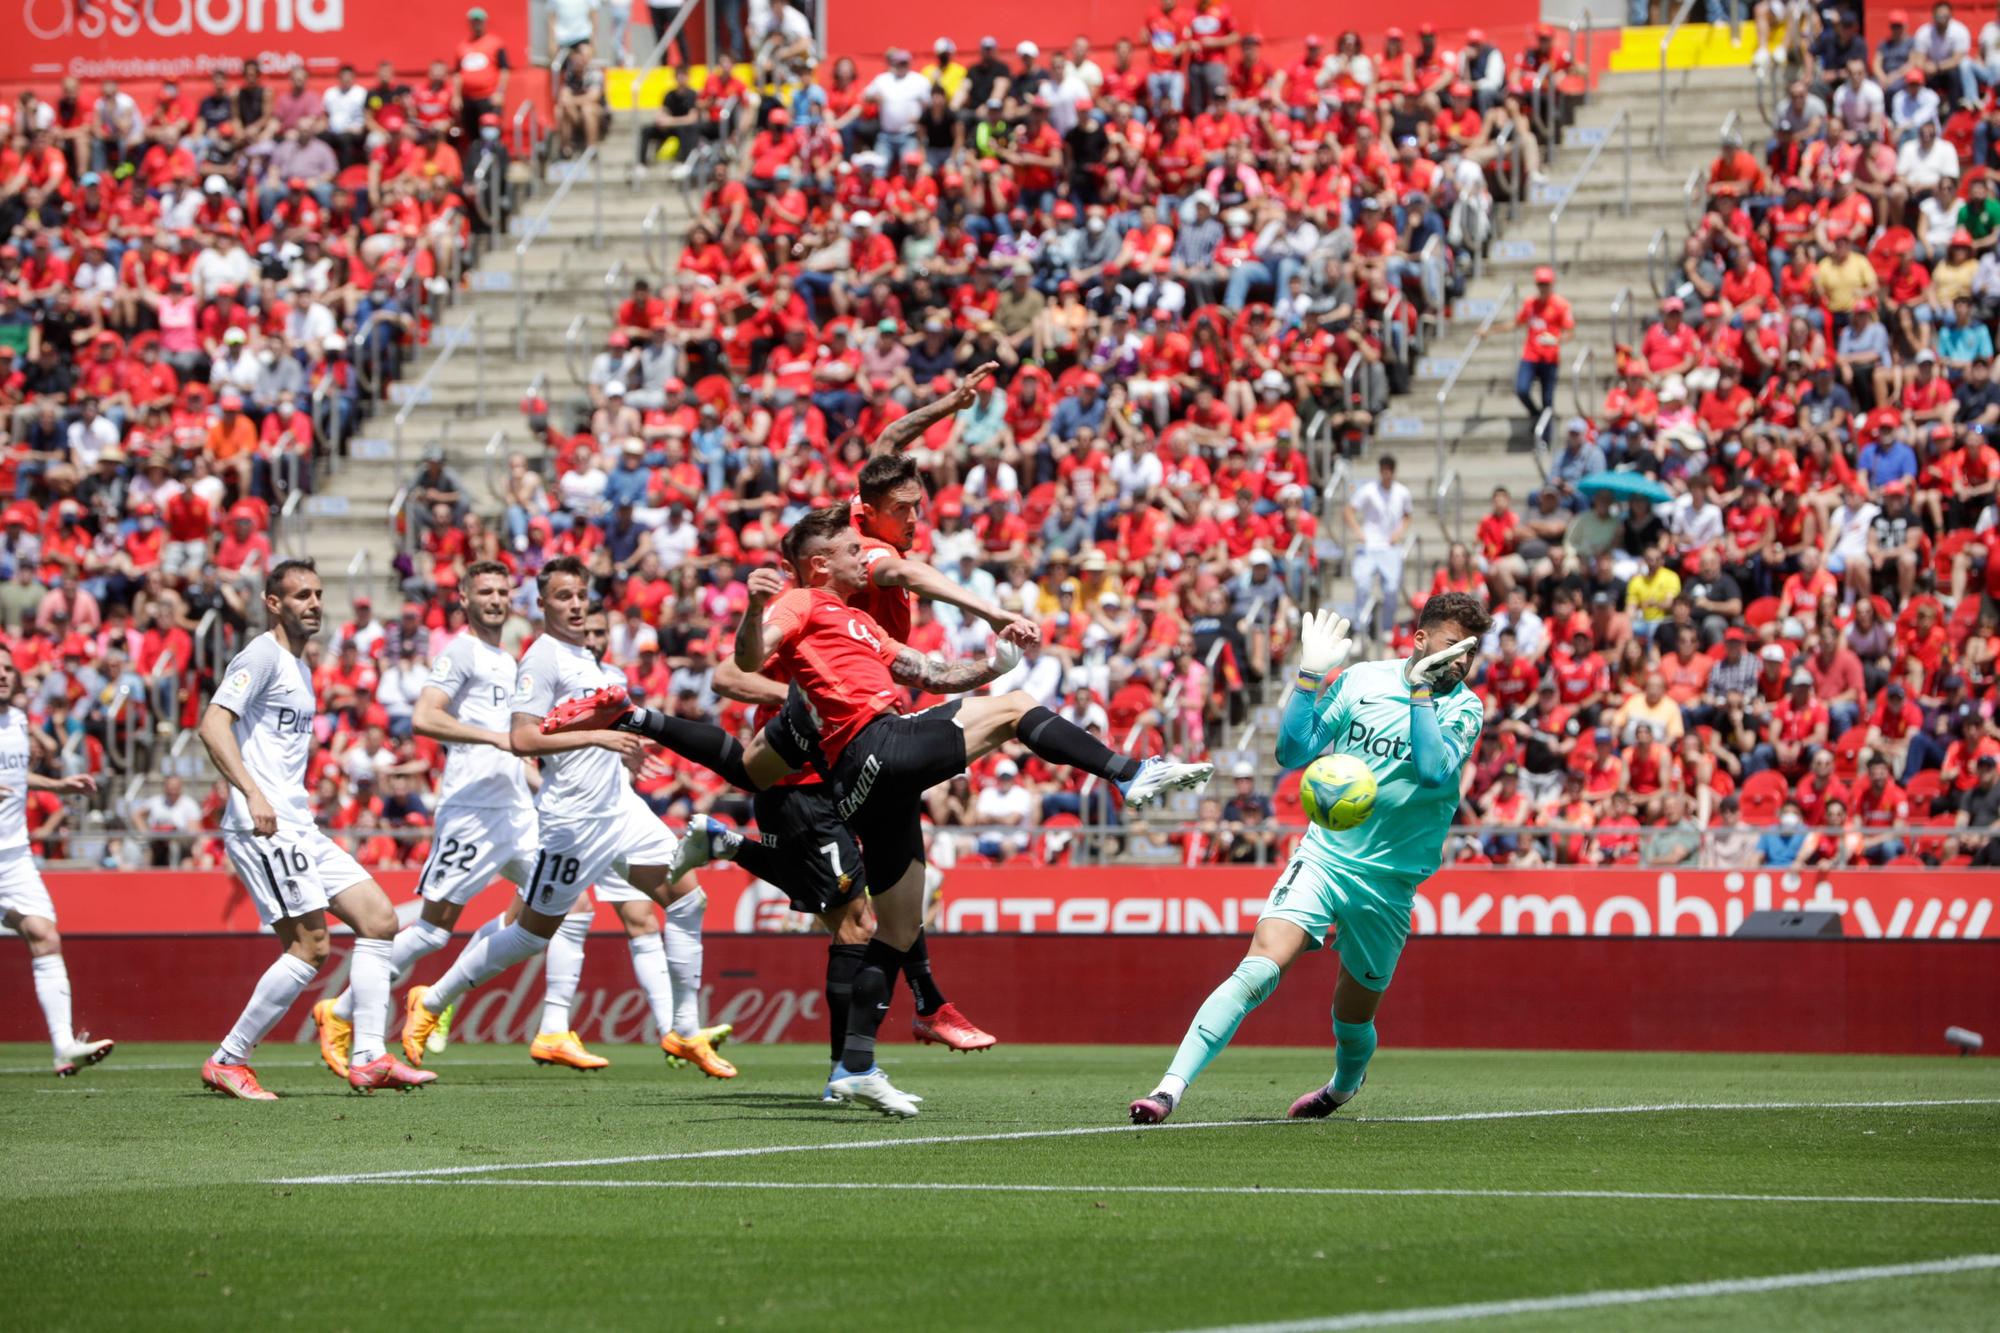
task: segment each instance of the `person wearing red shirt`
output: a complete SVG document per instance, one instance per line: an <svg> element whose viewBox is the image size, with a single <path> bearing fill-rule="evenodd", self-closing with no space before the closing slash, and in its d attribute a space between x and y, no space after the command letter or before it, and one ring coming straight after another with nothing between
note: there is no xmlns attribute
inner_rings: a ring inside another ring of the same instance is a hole
<svg viewBox="0 0 2000 1333"><path fill-rule="evenodd" d="M1183 72L1184 38L1191 15L1173 0L1160 0L1157 11L1147 16L1142 25L1142 39L1148 48L1150 71L1146 79L1146 101L1156 109L1169 108L1177 112L1184 108L1186 84Z"/></svg>
<svg viewBox="0 0 2000 1333"><path fill-rule="evenodd" d="M1804 770L1813 752L1827 744L1830 727L1830 714L1825 705L1813 697L1813 677L1800 667L1792 672L1785 695L1772 706L1769 746L1774 767L1793 779Z"/></svg>
<svg viewBox="0 0 2000 1333"><path fill-rule="evenodd" d="M1489 716L1506 716L1524 705L1534 696L1541 673L1534 663L1518 655L1516 635L1512 627L1503 627L1498 633L1498 656L1488 664L1484 683Z"/></svg>
<svg viewBox="0 0 2000 1333"><path fill-rule="evenodd" d="M1524 301L1515 318L1515 328L1525 330L1525 340L1515 379L1515 393L1531 419L1538 419L1542 412L1555 410L1562 337L1576 326L1569 302L1554 292L1556 277L1553 267L1543 266L1535 270L1536 293ZM1543 404L1537 408L1531 390L1539 384Z"/></svg>
<svg viewBox="0 0 2000 1333"><path fill-rule="evenodd" d="M1651 375L1658 377L1671 373L1684 375L1699 364L1700 338L1694 329L1683 322L1684 304L1679 297L1668 297L1659 302L1660 321L1650 326L1642 337L1641 351Z"/></svg>
<svg viewBox="0 0 2000 1333"><path fill-rule="evenodd" d="M499 36L488 31L486 10L476 7L467 12L469 36L457 46L454 82L460 113L462 142L471 143L478 141L480 117L488 113L504 113L510 69L508 52Z"/></svg>

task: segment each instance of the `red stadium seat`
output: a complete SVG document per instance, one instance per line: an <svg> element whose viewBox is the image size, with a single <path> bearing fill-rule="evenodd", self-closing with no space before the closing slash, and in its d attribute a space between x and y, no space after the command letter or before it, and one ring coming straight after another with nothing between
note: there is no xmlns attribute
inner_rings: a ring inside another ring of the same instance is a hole
<svg viewBox="0 0 2000 1333"><path fill-rule="evenodd" d="M1780 605L1778 597L1768 596L1753 600L1744 611L1745 622L1751 627L1760 628L1777 619Z"/></svg>
<svg viewBox="0 0 2000 1333"><path fill-rule="evenodd" d="M1832 748L1835 760L1835 774L1844 782L1851 782L1858 772L1859 756L1865 744L1866 730L1865 726L1857 726L1844 733L1834 741Z"/></svg>
<svg viewBox="0 0 2000 1333"><path fill-rule="evenodd" d="M1741 817L1746 823L1762 826L1775 825L1781 807L1789 795L1789 787L1782 775L1774 770L1765 770L1751 776L1744 782L1739 799Z"/></svg>
<svg viewBox="0 0 2000 1333"><path fill-rule="evenodd" d="M1904 787L1912 816L1925 816L1929 814L1932 805L1943 790L1941 775L1934 768L1919 771Z"/></svg>

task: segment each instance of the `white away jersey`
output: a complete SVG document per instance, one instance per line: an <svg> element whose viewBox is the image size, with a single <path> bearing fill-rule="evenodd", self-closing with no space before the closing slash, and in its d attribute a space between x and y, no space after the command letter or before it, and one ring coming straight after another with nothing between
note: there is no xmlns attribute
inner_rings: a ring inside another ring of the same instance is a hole
<svg viewBox="0 0 2000 1333"><path fill-rule="evenodd" d="M304 779L313 741L316 704L310 673L303 660L286 651L271 632L258 636L230 662L211 701L237 716L231 730L250 775L273 808L280 826L311 827L315 823ZM226 830L252 831L246 796L231 787L223 825Z"/></svg>
<svg viewBox="0 0 2000 1333"><path fill-rule="evenodd" d="M462 630L433 662L426 686L446 695L448 712L463 723L504 734L510 732L518 663L503 649L485 644L475 633ZM521 758L486 744L450 744L438 794L439 805L470 808L525 808L531 803Z"/></svg>
<svg viewBox="0 0 2000 1333"><path fill-rule="evenodd" d="M27 781L31 752L28 717L22 709L9 707L0 713L0 851L13 851L25 848L28 843L26 816Z"/></svg>
<svg viewBox="0 0 2000 1333"><path fill-rule="evenodd" d="M536 805L543 817L578 818L613 815L619 795L630 786L621 757L612 751L594 746L541 756L542 783ZM547 633L536 639L520 661L512 712L545 717L556 705L604 686L627 684L624 674L601 665L586 648L566 643Z"/></svg>

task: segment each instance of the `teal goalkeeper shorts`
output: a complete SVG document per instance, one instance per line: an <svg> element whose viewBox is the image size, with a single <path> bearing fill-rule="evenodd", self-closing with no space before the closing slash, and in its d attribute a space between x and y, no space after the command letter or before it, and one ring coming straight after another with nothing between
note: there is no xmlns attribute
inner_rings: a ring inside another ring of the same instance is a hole
<svg viewBox="0 0 2000 1333"><path fill-rule="evenodd" d="M1383 897L1350 873L1321 860L1295 853L1281 874L1259 918L1283 920L1297 926L1309 935L1312 948L1324 948L1329 931L1334 934L1334 945L1347 972L1368 989L1386 990L1409 933L1410 903Z"/></svg>

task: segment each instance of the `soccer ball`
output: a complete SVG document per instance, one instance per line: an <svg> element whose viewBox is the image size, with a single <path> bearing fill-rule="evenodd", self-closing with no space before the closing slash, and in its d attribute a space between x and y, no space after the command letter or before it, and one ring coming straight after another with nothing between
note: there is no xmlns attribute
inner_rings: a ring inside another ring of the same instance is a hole
<svg viewBox="0 0 2000 1333"><path fill-rule="evenodd" d="M1316 825L1331 832L1351 831L1372 817L1377 793L1377 779L1371 768L1361 759L1347 754L1328 754L1316 759L1305 769L1301 779L1300 800L1306 816Z"/></svg>

